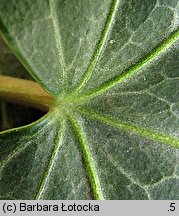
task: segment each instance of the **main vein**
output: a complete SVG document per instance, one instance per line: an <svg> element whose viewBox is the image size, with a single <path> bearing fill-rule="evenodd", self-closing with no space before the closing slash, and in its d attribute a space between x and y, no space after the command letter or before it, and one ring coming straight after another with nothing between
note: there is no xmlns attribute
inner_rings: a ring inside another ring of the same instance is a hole
<svg viewBox="0 0 179 216"><path fill-rule="evenodd" d="M55 140L55 144L51 154L50 159L48 163L47 167L42 178L40 185L35 198L36 199L38 200L42 198L45 188L48 183L50 176L51 173L55 162L55 160L59 151L59 149L62 144L64 131L65 129L64 122L62 122L62 128L57 132L57 135ZM60 128L61 126L61 125L59 126Z"/></svg>
<svg viewBox="0 0 179 216"><path fill-rule="evenodd" d="M55 0L51 0L49 1L51 13L54 30L54 33L56 44L57 51L59 56L58 55L59 59L59 66L62 67L62 71L63 89L64 92L64 89L67 77L66 76L65 67L66 69L65 64L64 56L61 40L60 30L59 27L57 19L58 21L58 19L56 11L58 7L57 7L55 2L57 1Z"/></svg>
<svg viewBox="0 0 179 216"><path fill-rule="evenodd" d="M167 40L166 40L158 46L148 55L143 59L137 63L127 70L122 73L122 75L120 75L109 81L85 95L81 97L81 100L88 100L94 97L99 95L104 92L110 89L120 83L123 82L129 78L137 72L147 66L151 64L149 63L152 63L152 61L157 60L159 56L163 55L170 47L174 45L174 44L179 38L179 31L177 30L169 36Z"/></svg>
<svg viewBox="0 0 179 216"><path fill-rule="evenodd" d="M111 27L116 13L119 2L119 0L113 0L112 4L111 5L111 9L107 18L104 28L102 32L101 37L98 44L93 56L91 62L88 67L84 76L79 86L76 88L75 93L81 91L86 84L89 80L92 74L94 68L99 58L105 44L108 38L108 36L110 32Z"/></svg>
<svg viewBox="0 0 179 216"><path fill-rule="evenodd" d="M149 129L145 129L139 126L133 125L129 123L127 123L111 117L107 117L101 114L88 110L80 109L79 107L78 111L83 114L91 118L114 127L122 129L126 131L132 132L136 134L138 134L142 136L158 142L161 142L167 144L176 148L179 148L179 139L167 135L163 133L157 132Z"/></svg>
<svg viewBox="0 0 179 216"><path fill-rule="evenodd" d="M72 124L75 129L76 132L79 139L80 146L82 150L83 156L88 174L89 174L89 179L92 187L94 198L98 200L104 200L104 199L101 188L100 182L99 180L97 171L95 166L94 161L92 157L85 133L82 126L80 124L74 117L70 116L69 117L69 118Z"/></svg>

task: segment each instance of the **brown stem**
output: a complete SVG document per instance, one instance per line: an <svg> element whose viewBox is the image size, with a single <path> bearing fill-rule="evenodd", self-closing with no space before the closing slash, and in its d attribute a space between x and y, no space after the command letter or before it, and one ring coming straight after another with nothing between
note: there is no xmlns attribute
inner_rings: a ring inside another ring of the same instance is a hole
<svg viewBox="0 0 179 216"><path fill-rule="evenodd" d="M0 99L10 102L11 102L24 105L44 111L48 111L54 102L54 98L44 91L41 86L37 83L32 81L15 78L7 76L0 76Z"/></svg>

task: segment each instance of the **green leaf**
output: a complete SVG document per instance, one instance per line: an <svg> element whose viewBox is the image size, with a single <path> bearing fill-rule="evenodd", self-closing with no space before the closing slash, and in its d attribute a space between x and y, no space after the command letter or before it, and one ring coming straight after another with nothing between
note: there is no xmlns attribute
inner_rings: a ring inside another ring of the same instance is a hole
<svg viewBox="0 0 179 216"><path fill-rule="evenodd" d="M28 124L40 118L40 117L45 114L37 110L27 107L23 107L19 105L5 102L0 100L0 131L15 127L21 126L27 124ZM30 75L28 73L13 54L12 53L9 48L5 45L4 41L0 38L0 51L1 55L0 60L0 75L3 75L16 77L24 79L32 79Z"/></svg>
<svg viewBox="0 0 179 216"><path fill-rule="evenodd" d="M126 199L179 199L179 88L179 75L178 48L179 41L177 0L151 0L107 1L43 0L26 0L22 1L12 0L7 1L2 0L0 6L0 23L1 35L34 78L42 87L56 98L56 103L49 113L39 120L27 126L9 130L0 133L0 157L1 161L0 176L0 194L2 199Z"/></svg>

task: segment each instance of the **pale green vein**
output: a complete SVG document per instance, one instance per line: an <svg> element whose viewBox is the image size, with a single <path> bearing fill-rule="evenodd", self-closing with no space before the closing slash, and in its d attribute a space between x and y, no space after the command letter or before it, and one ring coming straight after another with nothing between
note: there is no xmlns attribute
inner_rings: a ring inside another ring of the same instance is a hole
<svg viewBox="0 0 179 216"><path fill-rule="evenodd" d="M33 133L35 134L31 134L30 137L31 138L30 141L26 142L25 143L22 139L21 142L21 144L10 153L6 158L1 160L0 163L0 172L1 172L3 168L4 170L4 168L13 158L17 156L22 152L29 146L31 145L33 138L37 136L37 133ZM40 132L45 128L41 127L43 128L39 129L38 134L39 136ZM15 129L11 129L11 131L13 131L17 130L16 127ZM6 133L9 131L3 131L2 135L4 133Z"/></svg>
<svg viewBox="0 0 179 216"><path fill-rule="evenodd" d="M144 190L145 190L144 186L141 185L140 182L136 181L136 179L134 179L130 173L126 172L124 168L113 158L105 148L104 145L101 145L102 152L103 151L104 151L106 155L106 159L108 159L108 161L115 167L113 168L117 170L129 180L132 184L137 185L143 189Z"/></svg>
<svg viewBox="0 0 179 216"><path fill-rule="evenodd" d="M23 131L25 135L24 136L24 137L25 138L21 140L21 144L16 148L6 157L0 161L0 170L7 165L9 161L11 161L14 157L18 155L31 144L34 137L38 135L40 136L40 132L46 127L47 119L48 119L47 115L49 114L46 114L40 119L35 122L25 126L22 126L18 128L13 128L0 132L0 137L1 135L3 139L3 135L8 136L9 133L17 132L17 131L21 132ZM30 134L30 141L26 142L24 142L24 139L27 139ZM25 130L29 130L30 129L34 130L29 132L27 136ZM36 129L38 129L38 132L36 132Z"/></svg>
<svg viewBox="0 0 179 216"><path fill-rule="evenodd" d="M102 32L101 37L98 44L93 56L91 62L88 67L85 74L83 79L82 80L80 84L76 89L74 92L76 93L82 90L89 80L92 74L94 68L98 60L108 38L114 19L118 6L119 2L119 0L113 0L111 7L111 9L107 18L104 28Z"/></svg>
<svg viewBox="0 0 179 216"><path fill-rule="evenodd" d="M60 146L62 145L63 139L64 130L65 130L64 122L63 121L61 126L60 124L59 127L62 127L58 132L55 140L55 144L51 154L51 156L46 169L42 178L38 191L37 191L35 199L39 200L39 199L43 198L43 194L45 190L46 186L48 183L52 170L58 154Z"/></svg>
<svg viewBox="0 0 179 216"><path fill-rule="evenodd" d="M85 133L82 126L80 124L74 117L70 116L69 117L69 118L77 134L79 141L80 146L82 150L83 155L86 167L89 177L90 182L92 187L94 198L98 200L104 200L103 193L102 195L102 190L98 176L97 171L95 166L94 161L92 157Z"/></svg>
<svg viewBox="0 0 179 216"><path fill-rule="evenodd" d="M55 0L51 0L49 1L51 13L52 19L54 30L54 34L57 47L56 46L57 50L59 59L60 66L62 67L62 71L63 75L62 73L63 78L62 76L63 84L62 82L63 86L63 90L64 90L66 79L67 79L65 69L65 63L63 51L61 40L61 38L59 26L57 19L58 21L58 19L56 11L58 7L57 7L55 2L57 1Z"/></svg>
<svg viewBox="0 0 179 216"><path fill-rule="evenodd" d="M167 144L176 148L179 148L179 139L166 135L166 134L150 130L151 129L145 129L141 127L124 122L121 121L114 118L108 117L105 116L94 112L89 110L86 110L78 108L78 111L88 117L99 121L106 124L110 125L110 126L122 129L126 131L132 132L134 133L158 142L162 143Z"/></svg>
<svg viewBox="0 0 179 216"><path fill-rule="evenodd" d="M121 83L128 79L137 72L147 66L151 63L156 60L157 61L159 57L163 55L166 51L172 47L179 38L179 32L178 30L173 33L162 43L157 47L147 56L139 62L134 65L129 69L126 71L121 75L114 78L114 79L107 82L103 85L96 89L81 97L81 100L87 100L99 95L104 92Z"/></svg>

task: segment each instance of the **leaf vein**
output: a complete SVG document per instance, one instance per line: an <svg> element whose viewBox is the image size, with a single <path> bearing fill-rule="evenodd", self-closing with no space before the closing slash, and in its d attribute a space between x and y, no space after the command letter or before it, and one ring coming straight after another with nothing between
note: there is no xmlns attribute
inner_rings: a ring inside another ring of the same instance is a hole
<svg viewBox="0 0 179 216"><path fill-rule="evenodd" d="M62 46L60 31L58 23L57 19L58 21L57 15L55 11L57 7L56 8L55 0L50 0L50 8L52 20L53 23L54 33L56 44L57 51L59 56L58 55L59 59L59 65L61 65L62 69L62 70L63 90L64 90L66 78L66 72L65 67L66 69L64 54Z"/></svg>
<svg viewBox="0 0 179 216"><path fill-rule="evenodd" d="M55 162L55 160L59 151L59 148L62 146L63 136L65 128L63 125L63 128L58 131L56 136L55 143L54 147L52 151L51 156L48 163L46 167L46 169L42 177L42 179L40 185L36 194L35 199L39 200L40 199L41 199L45 190L45 188L48 183L50 176L51 173Z"/></svg>
<svg viewBox="0 0 179 216"><path fill-rule="evenodd" d="M0 165L1 165L0 169L0 173L3 169L8 163L9 162L16 156L17 156L24 150L29 146L30 146L34 137L36 137L37 134L35 133L34 132L31 136L31 137L30 141L24 143L23 141L22 144L21 144L16 148L6 157L2 160L1 159ZM38 133L39 133L44 129L44 125L41 129L39 129ZM18 130L15 128L9 130L13 131ZM7 131L4 132L3 130L3 133L7 133ZM19 127L18 129L21 129L22 127L21 128Z"/></svg>
<svg viewBox="0 0 179 216"><path fill-rule="evenodd" d="M87 171L89 176L89 180L91 184L93 192L94 198L98 200L104 200L104 197L102 191L102 187L101 187L97 171L95 166L94 161L91 154L88 144L85 132L84 132L83 128L78 121L74 117L70 116L69 115L69 119L74 128L76 132L83 155Z"/></svg>
<svg viewBox="0 0 179 216"><path fill-rule="evenodd" d="M125 170L122 166L116 163L116 162L111 156L105 149L104 146L101 145L101 147L104 151L106 154L107 158L117 170L121 173L134 184L137 185L143 189L145 188L137 181L132 177L132 174L130 174L127 172Z"/></svg>
<svg viewBox="0 0 179 216"><path fill-rule="evenodd" d="M114 20L117 9L119 4L119 0L113 0L112 4L111 5L111 9L109 13L103 30L96 49L93 55L91 62L88 67L84 76L79 86L76 88L75 93L76 93L82 90L89 80L92 74L94 68L97 63L103 49L105 45L109 35L112 24Z"/></svg>
<svg viewBox="0 0 179 216"><path fill-rule="evenodd" d="M173 33L162 43L155 48L151 53L141 60L122 73L122 75L117 76L95 89L85 95L81 96L80 100L89 100L105 92L115 86L121 83L126 81L128 79L133 75L137 73L137 72L145 67L146 67L152 63L153 61L158 59L160 55L164 54L166 51L167 50L171 48L179 38L179 33L178 29Z"/></svg>
<svg viewBox="0 0 179 216"><path fill-rule="evenodd" d="M78 108L78 112L92 119L94 119L103 123L109 125L113 127L119 128L125 131L129 131L135 134L137 134L152 140L162 143L168 144L176 148L179 148L179 139L178 139L175 137L167 136L166 134L153 131L149 129L145 129L141 127L124 122L115 119L110 117L107 117L98 113L88 110L83 110L85 109Z"/></svg>

